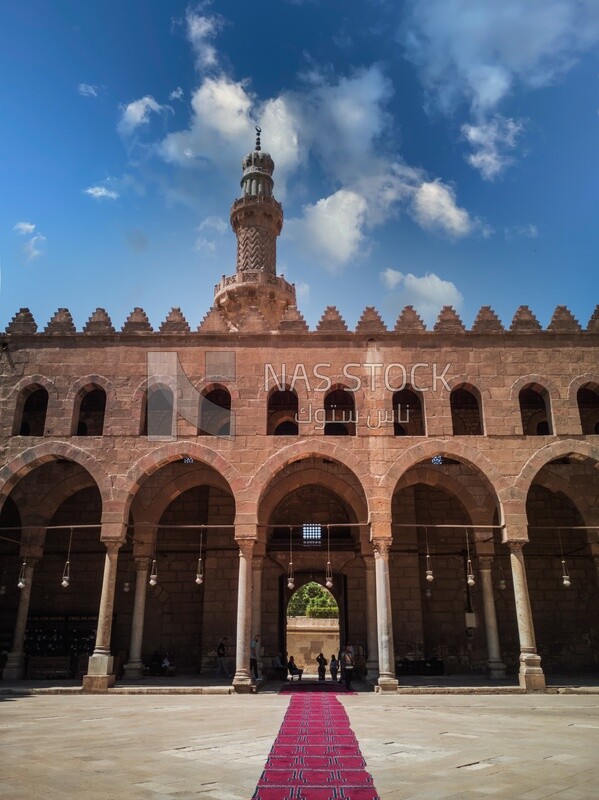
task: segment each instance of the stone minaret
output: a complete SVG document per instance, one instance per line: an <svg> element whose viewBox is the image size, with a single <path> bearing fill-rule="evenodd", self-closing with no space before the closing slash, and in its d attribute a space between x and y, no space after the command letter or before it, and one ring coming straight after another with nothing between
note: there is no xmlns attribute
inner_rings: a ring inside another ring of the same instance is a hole
<svg viewBox="0 0 599 800"><path fill-rule="evenodd" d="M273 179L274 163L270 155L261 150L260 135L261 129L256 127L257 132L255 150L246 155L242 163L243 172L241 182L242 196L234 202L231 208L230 221L237 238L237 262L235 275L223 278L215 288L215 303L233 328L243 330L243 320L251 309L256 317L256 309L265 320L267 329L276 329L288 306L296 304L295 287L276 274L276 238L280 234L283 223L283 208L273 195Z"/></svg>

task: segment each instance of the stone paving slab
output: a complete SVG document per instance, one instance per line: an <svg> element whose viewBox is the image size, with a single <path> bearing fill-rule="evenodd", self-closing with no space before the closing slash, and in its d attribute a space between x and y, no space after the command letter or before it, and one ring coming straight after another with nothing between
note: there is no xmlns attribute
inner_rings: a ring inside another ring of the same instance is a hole
<svg viewBox="0 0 599 800"><path fill-rule="evenodd" d="M251 798L288 705L289 695L264 694L250 695L36 695L0 698L0 797L10 800L80 800L247 800ZM599 796L599 695L416 695L410 696L363 693L340 697L382 800L597 800Z"/></svg>

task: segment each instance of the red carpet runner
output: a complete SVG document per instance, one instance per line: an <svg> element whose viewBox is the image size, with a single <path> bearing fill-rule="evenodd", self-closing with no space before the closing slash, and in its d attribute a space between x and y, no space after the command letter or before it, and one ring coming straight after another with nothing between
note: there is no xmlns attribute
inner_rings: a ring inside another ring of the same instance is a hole
<svg viewBox="0 0 599 800"><path fill-rule="evenodd" d="M365 769L364 761L344 707L333 694L321 692L302 692L292 697L280 730L269 755L252 800L379 800L371 776Z"/></svg>

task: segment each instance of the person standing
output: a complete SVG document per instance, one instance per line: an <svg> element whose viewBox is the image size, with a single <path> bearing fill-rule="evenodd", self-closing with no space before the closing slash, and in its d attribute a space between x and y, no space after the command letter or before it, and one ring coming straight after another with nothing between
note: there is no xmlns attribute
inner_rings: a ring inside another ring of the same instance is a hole
<svg viewBox="0 0 599 800"><path fill-rule="evenodd" d="M345 682L345 687L346 691L351 691L351 681L354 665L354 658L353 649L350 644L346 644L341 656L341 664Z"/></svg>
<svg viewBox="0 0 599 800"><path fill-rule="evenodd" d="M258 680L258 661L260 654L260 635L257 633L250 643L250 671L254 680Z"/></svg>
<svg viewBox="0 0 599 800"><path fill-rule="evenodd" d="M330 671L331 677L333 682L337 682L338 678L339 664L339 660L334 656L336 655L332 653L330 661Z"/></svg>
<svg viewBox="0 0 599 800"><path fill-rule="evenodd" d="M227 678L231 677L229 672L227 659L228 653L228 638L223 636L217 647L217 665L216 676L222 675Z"/></svg>
<svg viewBox="0 0 599 800"><path fill-rule="evenodd" d="M316 660L318 664L318 681L326 681L326 667L328 663L322 652L320 652Z"/></svg>

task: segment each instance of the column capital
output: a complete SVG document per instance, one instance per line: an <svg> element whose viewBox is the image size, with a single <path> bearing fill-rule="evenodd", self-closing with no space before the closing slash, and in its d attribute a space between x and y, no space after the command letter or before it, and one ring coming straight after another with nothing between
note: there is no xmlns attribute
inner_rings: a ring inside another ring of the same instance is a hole
<svg viewBox="0 0 599 800"><path fill-rule="evenodd" d="M257 569L262 570L264 562L264 557L259 554L252 554L252 568L253 570Z"/></svg>
<svg viewBox="0 0 599 800"><path fill-rule="evenodd" d="M375 567L374 554L364 553L363 552L362 557L365 569L368 570L374 571Z"/></svg>
<svg viewBox="0 0 599 800"><path fill-rule="evenodd" d="M123 541L108 540L104 540L103 542L106 548L108 555L116 555L124 543Z"/></svg>
<svg viewBox="0 0 599 800"><path fill-rule="evenodd" d="M512 553L520 553L528 542L528 540L514 540L512 541L508 541L504 544L506 544Z"/></svg>
<svg viewBox="0 0 599 800"><path fill-rule="evenodd" d="M489 555L485 555L483 556L478 556L477 560L480 571L489 571L492 569L493 561L493 556Z"/></svg>
<svg viewBox="0 0 599 800"><path fill-rule="evenodd" d="M150 557L144 556L136 556L134 559L137 571L147 571L150 565Z"/></svg>
<svg viewBox="0 0 599 800"><path fill-rule="evenodd" d="M375 557L387 559L389 555L390 550L392 543L392 538L377 538L372 540L372 545Z"/></svg>
<svg viewBox="0 0 599 800"><path fill-rule="evenodd" d="M255 545L255 539L237 539L237 543L239 547L239 556L247 559L251 559L253 554L253 550Z"/></svg>

